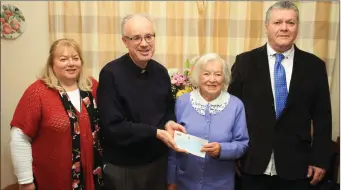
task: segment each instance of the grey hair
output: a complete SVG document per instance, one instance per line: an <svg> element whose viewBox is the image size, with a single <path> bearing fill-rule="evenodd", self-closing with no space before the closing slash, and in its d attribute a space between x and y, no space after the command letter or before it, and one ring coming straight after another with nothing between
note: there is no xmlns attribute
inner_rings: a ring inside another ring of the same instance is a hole
<svg viewBox="0 0 341 190"><path fill-rule="evenodd" d="M226 91L230 80L230 70L228 65L218 54L214 53L208 53L203 55L198 58L195 58L194 63L194 67L190 77L190 80L193 86L197 88L199 87L199 78L202 67L206 64L211 61L218 61L221 63L223 72L224 80L223 90Z"/></svg>
<svg viewBox="0 0 341 190"><path fill-rule="evenodd" d="M299 22L299 11L296 5L291 1L279 1L274 4L267 10L266 15L265 23L268 24L270 17L270 16L272 9L287 9L294 10L296 12L297 22Z"/></svg>
<svg viewBox="0 0 341 190"><path fill-rule="evenodd" d="M153 20L152 19L149 15L142 13L138 13L134 14L131 14L127 15L122 19L121 26L121 32L122 36L124 36L124 32L126 23L132 18L138 16L143 17L150 21L152 23L153 27L153 29L155 29Z"/></svg>

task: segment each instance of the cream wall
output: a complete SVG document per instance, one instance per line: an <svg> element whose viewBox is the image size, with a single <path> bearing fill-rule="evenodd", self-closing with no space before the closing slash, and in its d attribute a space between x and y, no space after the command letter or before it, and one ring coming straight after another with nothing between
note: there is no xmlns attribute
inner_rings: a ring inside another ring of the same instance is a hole
<svg viewBox="0 0 341 190"><path fill-rule="evenodd" d="M24 91L36 78L37 75L45 63L48 55L49 48L48 15L48 2L9 1L2 1L2 4L12 4L21 9L26 19L26 28L24 33L18 38L14 40L7 40L1 39L1 189L8 185L16 182L16 178L13 174L12 165L9 150L9 124L12 118L16 105Z"/></svg>

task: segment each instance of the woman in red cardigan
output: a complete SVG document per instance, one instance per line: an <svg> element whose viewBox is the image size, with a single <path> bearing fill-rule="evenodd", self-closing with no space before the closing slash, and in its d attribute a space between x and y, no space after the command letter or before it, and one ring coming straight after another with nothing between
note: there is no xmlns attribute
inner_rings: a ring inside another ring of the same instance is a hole
<svg viewBox="0 0 341 190"><path fill-rule="evenodd" d="M44 190L93 190L101 189L103 185L102 180L101 157L102 151L97 134L99 130L98 119L98 113L95 100L98 83L92 77L85 75L84 63L79 45L73 40L69 39L61 39L54 42L51 47L49 56L45 67L39 79L29 86L24 93L17 106L11 124L11 135L12 139L10 144L14 170L17 177L21 190L28 190L35 189Z"/></svg>

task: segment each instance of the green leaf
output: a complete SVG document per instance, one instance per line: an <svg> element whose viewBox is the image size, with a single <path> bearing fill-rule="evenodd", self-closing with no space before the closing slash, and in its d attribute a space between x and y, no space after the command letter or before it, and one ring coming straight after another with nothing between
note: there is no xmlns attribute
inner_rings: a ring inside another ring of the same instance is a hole
<svg viewBox="0 0 341 190"><path fill-rule="evenodd" d="M9 5L9 11L12 12L14 11L13 8L14 7Z"/></svg>
<svg viewBox="0 0 341 190"><path fill-rule="evenodd" d="M186 60L185 64L185 68L190 68L190 62L187 58Z"/></svg>
<svg viewBox="0 0 341 190"><path fill-rule="evenodd" d="M15 13L16 14L19 16L23 16L22 12L20 10L16 10Z"/></svg>
<svg viewBox="0 0 341 190"><path fill-rule="evenodd" d="M9 24L15 17L13 14L12 17L11 15L8 19Z"/></svg>
<svg viewBox="0 0 341 190"><path fill-rule="evenodd" d="M4 17L7 22L8 22L9 17L5 14Z"/></svg>
<svg viewBox="0 0 341 190"><path fill-rule="evenodd" d="M16 15L14 15L13 19L18 20L16 21L20 22L20 18Z"/></svg>
<svg viewBox="0 0 341 190"><path fill-rule="evenodd" d="M7 5L3 5L3 9L6 10L8 9Z"/></svg>
<svg viewBox="0 0 341 190"><path fill-rule="evenodd" d="M21 15L20 16L21 20L25 21L25 17Z"/></svg>
<svg viewBox="0 0 341 190"><path fill-rule="evenodd" d="M21 19L19 15L15 15L14 19L15 18L18 22L21 22Z"/></svg>
<svg viewBox="0 0 341 190"><path fill-rule="evenodd" d="M5 16L5 15L2 11L0 14L0 18L4 18Z"/></svg>

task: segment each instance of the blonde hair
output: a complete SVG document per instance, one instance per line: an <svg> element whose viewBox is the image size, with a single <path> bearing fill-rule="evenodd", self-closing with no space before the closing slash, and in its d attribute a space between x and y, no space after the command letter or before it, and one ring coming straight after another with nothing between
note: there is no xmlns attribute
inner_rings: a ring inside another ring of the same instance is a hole
<svg viewBox="0 0 341 190"><path fill-rule="evenodd" d="M80 58L81 62L81 66L80 73L77 79L79 89L85 91L91 91L92 83L90 76L87 75L84 69L84 62L83 58L82 53L78 44L75 40L71 39L60 39L55 41L54 41L50 48L49 55L46 65L45 65L39 78L41 80L49 87L53 89L55 89L59 91L63 90L63 89L60 84L59 80L56 76L53 70L53 63L55 56L56 51L62 47L66 47L73 48L78 54Z"/></svg>
<svg viewBox="0 0 341 190"><path fill-rule="evenodd" d="M203 66L209 62L212 61L217 61L221 63L224 77L224 81L223 90L225 90L226 92L229 83L230 77L230 72L229 67L226 63L218 54L214 53L208 53L198 57L197 57L192 60L192 64L194 64L194 67L190 77L190 80L193 86L197 88L199 87L199 78L200 72Z"/></svg>

